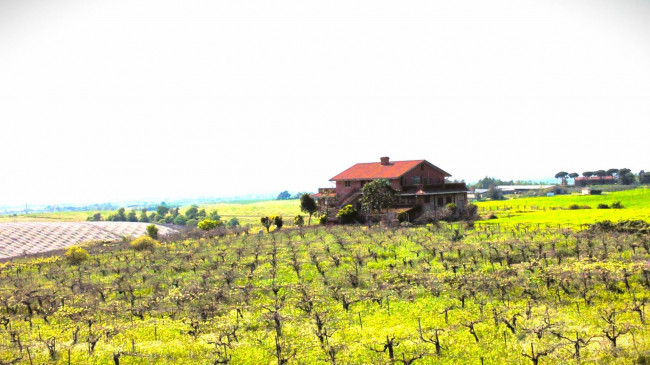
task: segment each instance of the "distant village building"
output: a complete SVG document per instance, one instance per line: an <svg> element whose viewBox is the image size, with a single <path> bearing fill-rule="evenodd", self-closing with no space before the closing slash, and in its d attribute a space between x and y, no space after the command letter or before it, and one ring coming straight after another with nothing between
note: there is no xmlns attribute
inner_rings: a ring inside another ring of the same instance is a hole
<svg viewBox="0 0 650 365"><path fill-rule="evenodd" d="M475 188L472 192L468 194L468 199L469 201L476 200L480 200L486 197L488 193L489 189Z"/></svg>
<svg viewBox="0 0 650 365"><path fill-rule="evenodd" d="M353 205L358 211L361 207L362 188L366 184L377 179L385 179L389 181L394 189L398 191L398 200L394 211L398 213L405 212L412 218L424 212L445 208L448 203L455 203L461 210L467 205L467 195L468 191L465 183L449 183L445 180L450 174L425 160L395 161L390 161L388 157L382 157L379 162L363 163L358 163L330 179L336 184L334 188L320 188L318 193L313 195L318 201L320 211L335 212L347 205Z"/></svg>
<svg viewBox="0 0 650 365"><path fill-rule="evenodd" d="M616 184L616 178L613 176L591 176L589 177L575 177L574 181L575 186L602 185Z"/></svg>
<svg viewBox="0 0 650 365"><path fill-rule="evenodd" d="M502 191L503 194L519 194L528 192L533 191L548 190L552 190L557 186L553 185L500 185L496 187L496 188Z"/></svg>
<svg viewBox="0 0 650 365"><path fill-rule="evenodd" d="M494 187L495 189L500 191L503 194L522 194L531 192L538 193L543 193L547 196L553 196L556 194L557 186L555 185L499 185ZM469 201L477 200L481 200L488 197L489 189L475 188L468 196Z"/></svg>

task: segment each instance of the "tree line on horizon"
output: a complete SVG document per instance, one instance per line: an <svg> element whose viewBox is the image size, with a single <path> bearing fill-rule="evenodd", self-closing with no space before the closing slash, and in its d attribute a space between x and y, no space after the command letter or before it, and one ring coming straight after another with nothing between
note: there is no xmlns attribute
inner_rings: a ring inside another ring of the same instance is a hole
<svg viewBox="0 0 650 365"><path fill-rule="evenodd" d="M300 199L305 192L299 192L292 195L287 191L282 191L284 192L279 193L277 197L276 196L276 200L287 200Z"/></svg>
<svg viewBox="0 0 650 365"><path fill-rule="evenodd" d="M642 170L636 175L628 168L622 168L620 169L613 168L606 170L584 171L581 177L589 178L595 176L602 178L609 176L614 177L617 183L621 185L648 184L650 184L650 174ZM566 185L568 178L575 179L581 176L575 172L569 173L565 171L560 171L554 177L561 180L562 184Z"/></svg>
<svg viewBox="0 0 650 365"><path fill-rule="evenodd" d="M133 208L127 213L125 208L119 208L116 212L109 215L105 218L98 212L87 218L87 221L103 221L126 222L154 223L165 224L172 224L180 226L196 227L201 222L207 220L211 221L216 226L220 226L225 225L229 227L235 227L240 225L239 221L235 216L226 222L222 222L221 218L216 210L209 212L209 213L195 205L190 206L184 213L180 213L180 208L176 207L168 207L165 205L158 205L155 211L149 212L147 208L143 208L139 213Z"/></svg>

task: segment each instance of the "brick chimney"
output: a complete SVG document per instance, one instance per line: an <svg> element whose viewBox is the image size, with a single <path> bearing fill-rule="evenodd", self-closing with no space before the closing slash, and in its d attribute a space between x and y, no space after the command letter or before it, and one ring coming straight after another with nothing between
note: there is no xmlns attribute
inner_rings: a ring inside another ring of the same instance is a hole
<svg viewBox="0 0 650 365"><path fill-rule="evenodd" d="M381 157L380 160L381 161L381 165L385 165L383 166L389 165L389 157Z"/></svg>

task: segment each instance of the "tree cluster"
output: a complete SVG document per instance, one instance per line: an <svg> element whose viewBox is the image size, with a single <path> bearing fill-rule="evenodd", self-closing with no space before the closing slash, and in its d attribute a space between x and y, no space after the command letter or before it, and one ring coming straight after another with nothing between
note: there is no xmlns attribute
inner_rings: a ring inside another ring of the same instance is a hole
<svg viewBox="0 0 650 365"><path fill-rule="evenodd" d="M587 178L596 177L603 178L607 176L614 177L617 184L624 185L632 185L637 183L644 184L650 184L650 177L647 176L644 170L642 170L636 175L627 168L616 169L618 168L611 168L606 170L603 169L591 171L583 171L582 176ZM568 173L564 171L560 171L554 176L559 179L560 179L565 186L568 178L574 179L580 176L577 172Z"/></svg>
<svg viewBox="0 0 650 365"><path fill-rule="evenodd" d="M179 207L168 207L165 205L159 205L154 211L150 212L145 208L138 213L134 208L127 212L125 208L120 208L115 212L106 217L105 221L126 222L159 223L164 224L172 224L181 226L196 227L200 221L205 220L217 221L221 226L221 218L217 211L206 212L206 210L195 205L190 206L185 212L181 212ZM87 219L89 221L99 221L104 220L101 213L96 213ZM239 224L238 219L234 218L227 223L230 226Z"/></svg>
<svg viewBox="0 0 650 365"><path fill-rule="evenodd" d="M283 200L296 199L300 199L301 197L304 193L299 192L292 195L287 191L282 191L284 192L279 193L277 197L276 196L276 200Z"/></svg>
<svg viewBox="0 0 650 365"><path fill-rule="evenodd" d="M502 180L492 177L490 177L486 176L474 184L469 185L473 188L484 189L488 189L492 186L505 185L513 185L514 181L513 180L507 181Z"/></svg>
<svg viewBox="0 0 650 365"><path fill-rule="evenodd" d="M287 200L291 198L291 194L287 191L284 191L277 195L276 201L277 200Z"/></svg>

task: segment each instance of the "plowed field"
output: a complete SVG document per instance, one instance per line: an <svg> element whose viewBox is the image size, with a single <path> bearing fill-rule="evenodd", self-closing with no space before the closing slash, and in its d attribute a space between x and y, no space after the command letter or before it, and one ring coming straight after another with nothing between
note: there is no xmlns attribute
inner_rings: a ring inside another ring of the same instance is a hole
<svg viewBox="0 0 650 365"><path fill-rule="evenodd" d="M86 241L116 241L121 240L123 236L129 236L136 237L145 234L147 223L125 222L19 222L17 223L0 223L0 259L22 255L36 253L65 248ZM160 236L172 231L169 227L158 226Z"/></svg>

